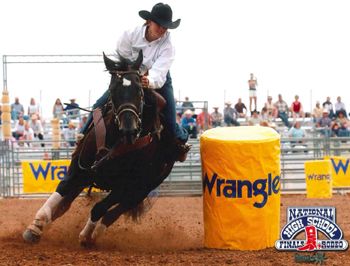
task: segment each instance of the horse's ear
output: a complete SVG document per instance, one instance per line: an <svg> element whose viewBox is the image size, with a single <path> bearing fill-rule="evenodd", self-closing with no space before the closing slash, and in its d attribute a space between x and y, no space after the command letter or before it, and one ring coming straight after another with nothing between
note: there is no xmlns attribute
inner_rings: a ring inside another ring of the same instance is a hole
<svg viewBox="0 0 350 266"><path fill-rule="evenodd" d="M103 53L103 57L105 65L108 71L111 71L115 69L116 67L115 65L116 63L105 55L104 51Z"/></svg>
<svg viewBox="0 0 350 266"><path fill-rule="evenodd" d="M143 53L141 49L139 52L139 54L136 60L133 64L133 69L138 70L139 70L143 60Z"/></svg>

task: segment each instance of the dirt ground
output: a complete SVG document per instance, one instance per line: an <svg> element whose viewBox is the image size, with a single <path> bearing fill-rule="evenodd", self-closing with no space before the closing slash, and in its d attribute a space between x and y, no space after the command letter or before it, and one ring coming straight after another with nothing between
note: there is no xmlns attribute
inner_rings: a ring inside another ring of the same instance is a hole
<svg viewBox="0 0 350 266"><path fill-rule="evenodd" d="M90 208L94 201L83 197L76 200L69 212L47 228L39 244L31 245L24 243L21 235L26 226L31 222L35 213L42 204L44 200L22 199L0 199L0 265L142 265L297 265L294 261L294 252L281 252L271 248L259 251L239 251L207 249L203 247L202 197L195 197L157 198L151 211L146 213L141 222L137 224L123 218L109 228L103 238L98 242L96 247L88 249L80 247L78 241L78 234L83 227L88 216ZM281 228L286 223L286 207L293 206L335 206L337 211L337 223L343 231L346 240L350 241L350 194L336 195L330 200L314 200L306 199L305 195L282 195L281 202ZM350 250L343 252L326 252L326 265L350 265Z"/></svg>

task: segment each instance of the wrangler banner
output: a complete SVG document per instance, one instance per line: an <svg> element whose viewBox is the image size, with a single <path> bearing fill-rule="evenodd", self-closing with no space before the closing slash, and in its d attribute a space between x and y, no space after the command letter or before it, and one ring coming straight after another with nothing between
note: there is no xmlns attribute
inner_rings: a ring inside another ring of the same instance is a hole
<svg viewBox="0 0 350 266"><path fill-rule="evenodd" d="M307 198L332 198L332 175L331 164L329 160L321 160L319 161L308 161L304 163L305 167L305 174L306 184Z"/></svg>
<svg viewBox="0 0 350 266"><path fill-rule="evenodd" d="M331 164L332 174L332 183L333 187L350 187L350 168L349 166L350 158L340 157L336 156L332 156L331 157L327 157L323 158L326 159L330 160Z"/></svg>
<svg viewBox="0 0 350 266"><path fill-rule="evenodd" d="M247 250L257 250L272 247L279 236L280 216L280 135L271 128L252 126L242 127L233 127L217 128L208 130L200 137L200 144L202 165L204 228L204 247L213 248Z"/></svg>
<svg viewBox="0 0 350 266"><path fill-rule="evenodd" d="M40 160L36 161L22 161L23 183L23 193L51 193L55 191L58 184L66 175L70 164L70 160Z"/></svg>

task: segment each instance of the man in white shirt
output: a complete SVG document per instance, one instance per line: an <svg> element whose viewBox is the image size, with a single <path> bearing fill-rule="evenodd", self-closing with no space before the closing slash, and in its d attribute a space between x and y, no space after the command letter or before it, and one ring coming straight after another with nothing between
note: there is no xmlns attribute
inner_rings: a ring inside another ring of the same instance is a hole
<svg viewBox="0 0 350 266"><path fill-rule="evenodd" d="M120 56L135 61L141 49L143 53L143 61L140 69L142 77L141 78L142 88L154 89L164 97L167 103L165 107L162 111L165 117L165 126L173 137L185 142L188 137L187 132L180 128L176 122L176 113L175 102L173 92L172 82L169 70L174 60L175 50L171 41L169 29L174 29L178 27L180 23L180 18L172 22L172 11L170 5L159 3L153 7L151 12L144 10L139 11L139 16L147 21L144 24L133 29L125 31L122 35L117 44L116 55L117 60ZM109 92L108 90L98 99L93 108L101 107L108 102ZM88 126L92 120L91 114L88 120L81 130L82 134L86 133Z"/></svg>

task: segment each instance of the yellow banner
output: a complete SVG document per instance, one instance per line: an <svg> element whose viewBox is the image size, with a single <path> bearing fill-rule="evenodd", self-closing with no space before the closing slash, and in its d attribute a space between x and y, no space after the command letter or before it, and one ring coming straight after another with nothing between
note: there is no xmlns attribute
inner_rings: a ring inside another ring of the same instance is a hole
<svg viewBox="0 0 350 266"><path fill-rule="evenodd" d="M323 158L326 159L330 160L331 164L332 172L332 183L333 187L350 187L350 158L340 157L336 156L332 156L331 157L327 157Z"/></svg>
<svg viewBox="0 0 350 266"><path fill-rule="evenodd" d="M280 137L273 129L264 127L245 127L233 127L217 128L206 131L201 137L200 142L202 164L204 216L204 246L210 248L234 249L243 250L258 250L273 246L279 235L280 216Z"/></svg>
<svg viewBox="0 0 350 266"><path fill-rule="evenodd" d="M38 161L22 161L23 183L23 193L51 193L55 191L58 184L66 175L70 164L70 160L42 160Z"/></svg>
<svg viewBox="0 0 350 266"><path fill-rule="evenodd" d="M332 175L331 164L329 160L322 160L320 161L309 161L305 162L305 176L306 182L307 198L332 198Z"/></svg>

